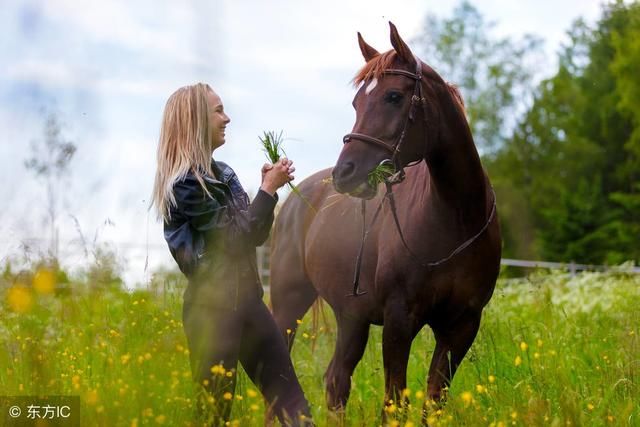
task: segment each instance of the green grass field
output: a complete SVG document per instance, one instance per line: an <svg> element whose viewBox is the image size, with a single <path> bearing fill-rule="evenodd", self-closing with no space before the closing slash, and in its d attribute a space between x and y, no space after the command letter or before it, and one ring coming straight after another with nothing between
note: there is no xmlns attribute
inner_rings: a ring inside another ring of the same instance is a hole
<svg viewBox="0 0 640 427"><path fill-rule="evenodd" d="M483 318L479 335L454 379L446 408L429 414L430 425L473 426L545 425L560 426L640 425L640 276L611 273L584 273L572 278L564 274L538 273L525 280L501 280ZM200 425L194 419L198 387L191 382L187 352L181 324L181 281L157 279L154 290L123 291L114 286L94 286L82 281L68 283L61 291L52 275L44 269L31 276L6 274L0 283L0 390L2 395L80 395L82 426ZM338 420L326 410L322 377L333 352L335 330L330 313L314 331L310 313L302 321L292 357L318 426L334 426ZM380 327L373 327L366 353L355 371L352 391L346 414L346 426L373 426L382 424L383 380ZM408 379L411 406L404 411L394 405L387 408L389 425L419 425L427 370L434 341L427 327L414 341L410 359ZM250 381L242 374L236 391L232 425L263 425L263 402Z"/></svg>

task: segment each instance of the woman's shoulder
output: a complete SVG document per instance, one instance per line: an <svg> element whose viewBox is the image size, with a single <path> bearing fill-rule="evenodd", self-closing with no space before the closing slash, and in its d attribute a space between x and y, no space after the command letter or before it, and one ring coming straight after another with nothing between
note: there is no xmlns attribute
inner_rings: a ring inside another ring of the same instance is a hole
<svg viewBox="0 0 640 427"><path fill-rule="evenodd" d="M216 199L225 198L224 184L216 178L202 173L199 180L194 172L191 171L176 180L173 186L174 193L177 199L188 199L194 197L202 197L208 192L210 196ZM206 192L204 187L202 186L206 187Z"/></svg>
<svg viewBox="0 0 640 427"><path fill-rule="evenodd" d="M221 161L217 161L212 159L212 170L214 170L216 175L221 182L226 183L232 178L236 176L235 171L226 163Z"/></svg>

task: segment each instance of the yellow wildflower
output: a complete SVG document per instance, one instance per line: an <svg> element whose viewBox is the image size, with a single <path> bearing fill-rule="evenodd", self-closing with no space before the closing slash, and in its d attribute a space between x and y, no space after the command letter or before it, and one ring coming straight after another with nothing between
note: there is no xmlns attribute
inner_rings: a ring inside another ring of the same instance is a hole
<svg viewBox="0 0 640 427"><path fill-rule="evenodd" d="M7 292L7 299L9 307L15 312L20 313L26 313L32 310L33 303L33 299L31 293L27 287L19 284L18 284L11 287Z"/></svg>
<svg viewBox="0 0 640 427"><path fill-rule="evenodd" d="M247 395L252 398L255 398L258 394L255 390L251 389L248 389L247 391Z"/></svg>
<svg viewBox="0 0 640 427"><path fill-rule="evenodd" d="M489 383L494 383L496 379L497 378L493 375L489 375L488 378Z"/></svg>
<svg viewBox="0 0 640 427"><path fill-rule="evenodd" d="M55 284L55 275L51 270L47 269L39 269L36 274L33 280L33 287L38 293L43 294L50 294L54 292Z"/></svg>
<svg viewBox="0 0 640 427"><path fill-rule="evenodd" d="M471 404L473 400L473 396L471 392L466 391L461 394L461 398L465 404L466 405L467 405Z"/></svg>
<svg viewBox="0 0 640 427"><path fill-rule="evenodd" d="M515 360L514 361L515 366L520 366L522 363L522 358L520 356L516 356Z"/></svg>
<svg viewBox="0 0 640 427"><path fill-rule="evenodd" d="M222 365L218 364L213 366L212 365L211 372L214 374L225 375L226 371L224 367Z"/></svg>
<svg viewBox="0 0 640 427"><path fill-rule="evenodd" d="M231 400L233 396L230 392L225 392L223 396L224 399L227 400Z"/></svg>
<svg viewBox="0 0 640 427"><path fill-rule="evenodd" d="M528 344L526 342L522 341L520 344L520 348L523 352L527 350L528 348Z"/></svg>
<svg viewBox="0 0 640 427"><path fill-rule="evenodd" d="M98 394L97 390L93 389L88 391L83 402L89 405L95 405L98 401Z"/></svg>

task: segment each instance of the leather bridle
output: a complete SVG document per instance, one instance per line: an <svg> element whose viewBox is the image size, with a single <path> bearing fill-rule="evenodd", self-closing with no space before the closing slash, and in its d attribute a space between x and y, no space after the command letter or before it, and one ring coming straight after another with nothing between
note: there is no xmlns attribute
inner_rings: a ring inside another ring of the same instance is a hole
<svg viewBox="0 0 640 427"><path fill-rule="evenodd" d="M391 75L401 75L415 80L415 84L410 106L409 113L406 118L402 130L394 144L390 144L378 138L372 136L359 133L351 133L347 134L342 138L345 145L353 140L357 140L374 145L388 151L391 155L391 159L384 159L381 164L389 162L394 166L396 173L387 179L387 182L394 184L401 182L405 177L404 166L400 164L399 157L409 123L414 121L417 108L422 106L424 114L424 108L426 101L423 95L422 88L422 81L423 77L422 72L421 61L415 56L416 64L416 73L400 69L393 69L385 70L382 74Z"/></svg>

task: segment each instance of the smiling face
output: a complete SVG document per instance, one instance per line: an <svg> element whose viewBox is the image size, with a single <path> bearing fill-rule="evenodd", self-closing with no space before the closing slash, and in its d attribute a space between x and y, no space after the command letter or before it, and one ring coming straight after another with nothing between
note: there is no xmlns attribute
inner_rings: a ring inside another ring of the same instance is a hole
<svg viewBox="0 0 640 427"><path fill-rule="evenodd" d="M226 115L222 101L218 94L212 90L207 93L207 97L210 131L211 129L212 147L213 150L221 146L225 143L225 132L227 124L230 122L230 118Z"/></svg>

